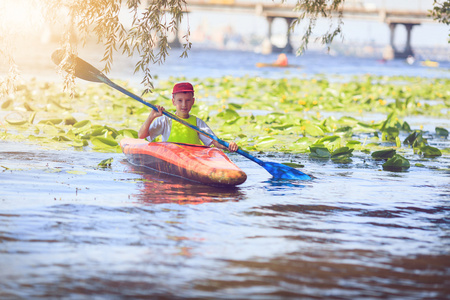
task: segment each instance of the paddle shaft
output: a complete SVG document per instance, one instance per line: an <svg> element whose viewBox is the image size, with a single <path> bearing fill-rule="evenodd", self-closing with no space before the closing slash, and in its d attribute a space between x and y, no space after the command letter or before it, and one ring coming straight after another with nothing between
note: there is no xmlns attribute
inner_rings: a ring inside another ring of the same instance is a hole
<svg viewBox="0 0 450 300"><path fill-rule="evenodd" d="M96 76L100 81L117 90L140 102L145 105L157 111L158 111L158 108L150 103L147 102L138 96L121 87L110 80L105 76ZM201 134L202 134L216 141L222 145L228 148L229 144L228 142L222 140L215 136L210 134L191 124L185 121L177 116L166 111L163 111L163 114L172 119L185 125ZM244 151L239 148L236 152L253 161L257 163L262 166L264 165L264 162Z"/></svg>

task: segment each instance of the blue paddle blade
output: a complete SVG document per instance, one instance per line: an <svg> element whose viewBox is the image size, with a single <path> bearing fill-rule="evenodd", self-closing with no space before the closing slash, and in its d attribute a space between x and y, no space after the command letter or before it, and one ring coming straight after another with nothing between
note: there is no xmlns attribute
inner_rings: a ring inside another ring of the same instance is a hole
<svg viewBox="0 0 450 300"><path fill-rule="evenodd" d="M260 165L264 168L276 179L283 179L304 180L311 180L312 178L308 175L296 169L279 163L269 162L264 162Z"/></svg>

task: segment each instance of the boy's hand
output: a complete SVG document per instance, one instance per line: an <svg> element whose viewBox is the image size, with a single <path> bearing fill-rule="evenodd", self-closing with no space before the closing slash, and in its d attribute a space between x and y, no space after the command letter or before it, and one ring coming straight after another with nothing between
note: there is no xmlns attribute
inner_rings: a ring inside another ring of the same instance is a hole
<svg viewBox="0 0 450 300"><path fill-rule="evenodd" d="M155 111L153 108L150 113L151 118L155 119L156 118L162 116L164 111L165 111L165 108L161 106L157 105L156 106L158 110L159 111Z"/></svg>
<svg viewBox="0 0 450 300"><path fill-rule="evenodd" d="M228 150L232 152L236 152L238 149L238 145L234 142L229 142Z"/></svg>

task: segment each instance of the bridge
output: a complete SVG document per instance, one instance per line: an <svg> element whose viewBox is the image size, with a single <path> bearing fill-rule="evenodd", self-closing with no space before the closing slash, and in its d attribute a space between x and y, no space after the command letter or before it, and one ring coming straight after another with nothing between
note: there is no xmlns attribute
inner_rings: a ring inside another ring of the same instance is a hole
<svg viewBox="0 0 450 300"><path fill-rule="evenodd" d="M411 44L411 34L413 27L425 23L431 23L436 22L429 14L427 10L407 10L379 8L374 5L369 4L365 4L361 1L347 0L344 5L341 11L344 18L379 21L388 24L390 31L390 45L392 53L390 53L388 58L405 58L414 54ZM272 23L274 19L279 18L286 20L288 29L286 33L287 39L286 45L282 48L278 48L272 45L272 51L279 52L292 52L293 48L291 44L289 28L293 21L297 19L302 13L294 10L295 4L288 3L237 1L239 0L187 0L187 6L183 9L187 13L199 11L207 11L245 13L258 15L266 18L268 22L268 40L272 35ZM395 30L398 25L405 25L407 37L405 46L403 50L397 50L394 44ZM339 14L335 11L334 16Z"/></svg>

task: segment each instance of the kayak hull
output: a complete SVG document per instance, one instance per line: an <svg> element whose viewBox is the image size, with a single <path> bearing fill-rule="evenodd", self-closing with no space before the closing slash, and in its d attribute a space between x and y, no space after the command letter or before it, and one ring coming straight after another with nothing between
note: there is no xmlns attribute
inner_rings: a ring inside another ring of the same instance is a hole
<svg viewBox="0 0 450 300"><path fill-rule="evenodd" d="M203 146L177 143L161 142L151 142L141 139L124 138L120 141L120 145L129 163L134 165L148 168L160 172L180 177L197 182L208 185L229 187L241 184L246 181L247 175L238 167L219 149Z"/></svg>

